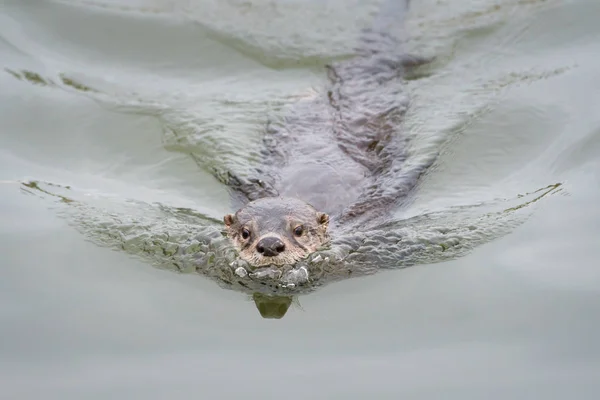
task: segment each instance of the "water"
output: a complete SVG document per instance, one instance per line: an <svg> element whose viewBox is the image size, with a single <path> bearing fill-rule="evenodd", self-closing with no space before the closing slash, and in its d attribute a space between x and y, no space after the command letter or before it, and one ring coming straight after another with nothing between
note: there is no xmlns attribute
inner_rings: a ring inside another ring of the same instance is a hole
<svg viewBox="0 0 600 400"><path fill-rule="evenodd" d="M4 0L0 7L0 122L0 266L0 392L3 398L155 398L212 397L423 398L596 398L600 389L599 280L600 119L597 115L600 41L596 20L600 7L594 0L542 1L414 2L409 21L410 49L439 57L432 68L406 84L413 103L406 121L414 163L436 154L436 161L396 218L410 221L415 238L428 238L436 225L452 230L465 252L439 251L415 266L329 284L310 294L296 297L283 319L262 319L249 294L223 288L204 276L155 267L169 255L170 246L231 212L228 191L210 172L243 167L256 160L265 121L326 80L319 65L350 54L357 27L367 25L377 8L372 2L167 1L25 2ZM157 245L139 249L144 230ZM476 224L477 235L459 227Z"/></svg>

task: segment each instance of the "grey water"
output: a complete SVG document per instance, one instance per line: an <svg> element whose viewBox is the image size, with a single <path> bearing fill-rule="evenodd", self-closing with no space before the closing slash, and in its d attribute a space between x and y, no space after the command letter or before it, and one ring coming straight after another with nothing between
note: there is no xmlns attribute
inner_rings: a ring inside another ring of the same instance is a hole
<svg viewBox="0 0 600 400"><path fill-rule="evenodd" d="M357 31L371 22L380 1L254 0L82 0L32 1L0 0L0 399L265 398L593 399L600 395L600 138L600 3L594 0L544 0L412 1L407 27L409 51L437 57L432 67L405 82L412 103L403 126L410 138L411 163L435 157L434 164L421 179L408 204L393 215L399 220L409 221L412 238L439 250L410 267L335 282L294 298L282 319L263 319L250 294L225 288L202 274L163 267L172 243L195 232L202 223L218 224L223 215L232 211L228 190L213 174L232 169L241 170L257 161L265 122L325 85L324 63L351 57ZM454 244L466 244L462 252L451 252Z"/></svg>

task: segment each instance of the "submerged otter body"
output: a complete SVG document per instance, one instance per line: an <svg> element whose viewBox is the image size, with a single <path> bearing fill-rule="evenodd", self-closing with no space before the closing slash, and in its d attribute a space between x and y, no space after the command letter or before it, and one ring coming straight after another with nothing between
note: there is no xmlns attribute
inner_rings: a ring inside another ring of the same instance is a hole
<svg viewBox="0 0 600 400"><path fill-rule="evenodd" d="M405 67L427 62L422 58L409 56L403 53L400 40L389 35L389 24L402 22L406 7L405 1L393 2L395 12L384 16L375 28L363 33L358 56L350 60L327 66L330 85L327 91L299 101L282 121L270 124L265 139L264 162L253 178L232 180L232 187L247 204L224 218L228 234L243 259L253 266L293 264L316 250L328 240L327 227L343 235L345 229L372 224L382 219L411 189L426 166L405 167L406 136L401 131L402 117L408 108L408 99L403 90L403 74ZM266 250L264 240L269 239L272 249Z"/></svg>

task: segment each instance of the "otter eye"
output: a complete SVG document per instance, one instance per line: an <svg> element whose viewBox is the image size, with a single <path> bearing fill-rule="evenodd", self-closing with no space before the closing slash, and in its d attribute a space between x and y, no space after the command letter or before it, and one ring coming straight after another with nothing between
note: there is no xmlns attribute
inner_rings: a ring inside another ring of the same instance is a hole
<svg viewBox="0 0 600 400"><path fill-rule="evenodd" d="M250 236L250 232L247 228L243 228L241 234L243 239L248 239Z"/></svg>
<svg viewBox="0 0 600 400"><path fill-rule="evenodd" d="M298 236L298 237L303 235L304 230L302 225L295 227L293 231L294 235Z"/></svg>

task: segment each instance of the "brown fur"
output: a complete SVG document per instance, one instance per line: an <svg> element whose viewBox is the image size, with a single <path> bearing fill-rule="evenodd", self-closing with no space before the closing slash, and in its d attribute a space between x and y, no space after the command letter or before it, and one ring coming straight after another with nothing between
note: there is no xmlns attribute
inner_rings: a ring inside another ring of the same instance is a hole
<svg viewBox="0 0 600 400"><path fill-rule="evenodd" d="M262 198L249 203L234 214L229 214L224 217L227 233L239 253L240 257L252 266L257 267L272 265L291 265L311 254L328 241L329 237L327 231L329 220L328 215L317 211L310 205L300 200L289 198ZM257 242L266 237L276 237L284 243L286 250L275 256L269 257L257 252ZM293 232L297 226L302 226L302 234L298 236ZM251 232L248 238L244 239L242 235L243 228Z"/></svg>

